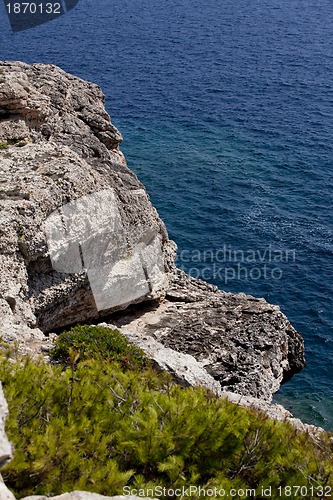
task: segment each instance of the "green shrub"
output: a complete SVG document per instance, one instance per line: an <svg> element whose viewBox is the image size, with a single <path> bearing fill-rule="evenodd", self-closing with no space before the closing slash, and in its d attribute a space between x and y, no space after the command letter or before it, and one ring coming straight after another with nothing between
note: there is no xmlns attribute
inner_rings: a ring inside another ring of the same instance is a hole
<svg viewBox="0 0 333 500"><path fill-rule="evenodd" d="M8 143L0 143L0 150L3 150L8 148Z"/></svg>
<svg viewBox="0 0 333 500"><path fill-rule="evenodd" d="M125 337L118 331L107 327L83 325L74 327L70 331L62 333L57 340L56 345L51 354L52 361L58 361L66 365L71 364L73 360L78 361L89 359L96 359L120 362L126 369L134 369L142 366L146 366L148 362L144 352L139 348L129 343Z"/></svg>
<svg viewBox="0 0 333 500"><path fill-rule="evenodd" d="M216 398L202 389L183 389L171 382L169 376L158 374L151 368L124 371L120 364L95 359L78 362L75 369L28 360L14 363L4 359L0 364L0 374L10 411L6 427L7 433L15 448L14 459L3 470L3 478L19 498L32 494L55 495L72 490L85 490L107 495L121 494L124 486L128 485L132 488L164 487L175 488L192 485L214 488L255 488L258 493L262 487L273 486L272 499L285 498L275 488L287 486L333 485L332 474L333 467L329 436L325 434L318 446L307 434L298 432L288 424L274 421L257 412L234 405L225 400Z"/></svg>

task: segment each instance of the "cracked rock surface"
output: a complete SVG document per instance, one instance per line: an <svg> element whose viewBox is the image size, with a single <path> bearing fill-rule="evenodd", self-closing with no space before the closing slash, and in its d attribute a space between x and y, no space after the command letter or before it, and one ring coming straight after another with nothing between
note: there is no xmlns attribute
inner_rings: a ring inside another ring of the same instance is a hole
<svg viewBox="0 0 333 500"><path fill-rule="evenodd" d="M161 305L147 307L144 313L135 309L125 312L120 316L115 315L114 323L121 328L152 337L166 347L182 353L192 355L220 385L222 390L269 401L282 384L304 367L304 346L302 338L289 322L278 306L268 304L265 300L242 294L237 295L221 291L212 286L190 277L178 270L170 278L170 286L164 301Z"/></svg>

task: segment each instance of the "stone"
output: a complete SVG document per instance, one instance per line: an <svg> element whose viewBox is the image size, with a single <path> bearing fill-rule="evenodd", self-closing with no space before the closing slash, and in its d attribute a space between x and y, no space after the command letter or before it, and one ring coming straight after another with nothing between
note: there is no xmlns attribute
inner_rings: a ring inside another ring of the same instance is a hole
<svg viewBox="0 0 333 500"><path fill-rule="evenodd" d="M43 342L43 334L76 322L96 318L140 301L163 298L168 286L167 268L174 246L168 239L165 227L151 203L143 186L128 168L119 147L123 137L112 124L104 106L104 97L98 86L81 80L51 65L31 65L15 62L2 62L0 66L0 142L2 146L0 150L0 306L1 316L0 333L4 339L10 342L24 338L24 344L33 350L36 338Z"/></svg>
<svg viewBox="0 0 333 500"><path fill-rule="evenodd" d="M13 494L8 489L2 480L1 475L0 478L0 499L3 500L15 500L15 498Z"/></svg>
<svg viewBox="0 0 333 500"><path fill-rule="evenodd" d="M162 343L156 340L154 336L143 333L145 329L145 325L158 325L162 314L167 310L167 303L164 301L164 305L141 316L139 322L135 320L126 327L119 327L114 324L101 323L99 326L103 326L112 329L118 328L128 341L141 348L149 358L153 360L157 369L162 371L166 371L172 375L174 381L183 387L203 387L218 397L226 398L232 403L254 409L263 413L271 419L288 422L301 431L307 432L314 438L320 435L325 429L307 424L296 418L287 410L282 406L263 399L232 392L226 390L222 390L220 383L212 376L208 373L205 366L207 361L201 362L197 361L194 357L189 354L184 354L173 349L164 347ZM134 327L136 330L130 330L129 327Z"/></svg>
<svg viewBox="0 0 333 500"><path fill-rule="evenodd" d="M143 350L149 343L147 339L152 338L150 342L157 341L165 348L170 348L179 353L190 355L218 382L222 390L263 400L269 402L282 383L286 382L294 374L300 371L305 364L303 340L277 306L269 304L263 299L259 299L243 294L236 295L221 291L201 281L192 278L178 270L169 278L170 286L165 299L162 304L147 306L144 311L133 308L113 318L113 323L125 333L131 331L135 342L135 334L141 335Z"/></svg>
<svg viewBox="0 0 333 500"><path fill-rule="evenodd" d="M156 340L151 335L145 335L136 331L132 331L126 328L120 328L121 333L126 337L129 342L134 344L142 349L146 353L147 357L153 360L157 369L161 371L166 371L170 373L175 381L183 387L203 387L209 390L213 393L218 396L222 395L220 384L207 372L202 364L197 361L193 356L176 351L170 348L164 347L162 343ZM118 328L114 325L109 325L104 322L99 325L111 328Z"/></svg>

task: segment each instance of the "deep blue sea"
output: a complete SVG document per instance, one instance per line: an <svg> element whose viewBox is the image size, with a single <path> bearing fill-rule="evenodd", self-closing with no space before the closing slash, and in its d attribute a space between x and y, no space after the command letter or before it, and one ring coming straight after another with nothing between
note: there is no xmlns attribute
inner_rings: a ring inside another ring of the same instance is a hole
<svg viewBox="0 0 333 500"><path fill-rule="evenodd" d="M131 168L145 185L179 250L178 265L228 291L249 293L279 305L305 340L308 366L282 388L275 398L305 421L333 430L333 298L333 188L333 9L331 0L198 0L81 0L76 8L61 18L36 28L12 34L3 3L0 7L0 59L57 64L67 71L100 84L106 96L106 104L113 122L124 136L122 149Z"/></svg>

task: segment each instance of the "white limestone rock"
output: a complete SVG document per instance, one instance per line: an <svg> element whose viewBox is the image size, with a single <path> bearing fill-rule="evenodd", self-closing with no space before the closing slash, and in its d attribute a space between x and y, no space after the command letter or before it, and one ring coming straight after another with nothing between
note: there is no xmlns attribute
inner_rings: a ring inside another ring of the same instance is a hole
<svg viewBox="0 0 333 500"><path fill-rule="evenodd" d="M12 458L12 449L5 432L5 424L6 418L8 414L8 408L6 400L4 396L2 386L0 382L0 469ZM0 500L15 500L13 494L8 490L3 481L0 474Z"/></svg>
<svg viewBox="0 0 333 500"><path fill-rule="evenodd" d="M3 393L2 387L0 382L0 469L12 458L12 453L11 446L5 433L5 424L6 418L8 414L8 408L6 400Z"/></svg>
<svg viewBox="0 0 333 500"><path fill-rule="evenodd" d="M0 499L3 500L15 500L15 498L13 494L8 489L4 483L0 475Z"/></svg>

